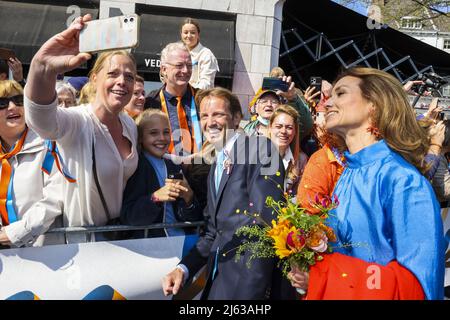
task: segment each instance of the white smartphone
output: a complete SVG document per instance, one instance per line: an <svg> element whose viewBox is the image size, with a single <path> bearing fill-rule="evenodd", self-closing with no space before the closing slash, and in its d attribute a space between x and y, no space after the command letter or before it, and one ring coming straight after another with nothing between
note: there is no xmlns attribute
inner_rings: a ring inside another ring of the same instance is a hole
<svg viewBox="0 0 450 320"><path fill-rule="evenodd" d="M97 20L90 21L86 23L84 29L80 32L79 43L79 51L91 53L115 49L122 49L133 48L138 45L139 33L139 26L140 20L138 14L132 14L128 15L120 16Z"/></svg>

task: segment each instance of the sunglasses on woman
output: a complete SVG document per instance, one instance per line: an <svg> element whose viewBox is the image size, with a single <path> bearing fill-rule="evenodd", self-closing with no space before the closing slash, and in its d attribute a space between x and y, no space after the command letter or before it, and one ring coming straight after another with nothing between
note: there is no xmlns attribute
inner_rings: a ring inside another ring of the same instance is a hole
<svg viewBox="0 0 450 320"><path fill-rule="evenodd" d="M12 102L17 106L23 106L24 102L24 96L22 95L15 95L17 96L7 97L0 97L0 110L7 108L9 105L10 100Z"/></svg>

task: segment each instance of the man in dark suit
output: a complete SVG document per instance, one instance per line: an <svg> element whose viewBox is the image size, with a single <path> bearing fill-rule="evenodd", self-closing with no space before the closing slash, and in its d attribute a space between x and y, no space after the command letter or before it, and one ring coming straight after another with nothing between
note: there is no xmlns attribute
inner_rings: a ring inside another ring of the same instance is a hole
<svg viewBox="0 0 450 320"><path fill-rule="evenodd" d="M159 109L168 115L170 122L170 126L172 138L171 144L169 147L169 152L177 155L189 155L200 150L202 145L202 137L197 107L195 103L195 96L196 90L188 84L192 73L192 63L190 53L183 43L177 42L175 43L170 43L161 51L161 63L160 70L161 80L165 83L162 87L149 93L146 99L144 109L153 108Z"/></svg>
<svg viewBox="0 0 450 320"><path fill-rule="evenodd" d="M163 290L166 295L177 294L183 284L188 281L206 264L207 280L201 299L263 299L269 296L272 285L272 277L276 263L275 259L257 259L252 262L250 269L246 265L248 258L247 253L236 263L235 258L235 250L242 242L242 238L235 236L236 228L253 223L254 218L244 214L244 210L251 212L258 212L263 220L267 223L276 218L265 204L266 197L270 195L278 202L282 197L284 170L279 154L266 137L248 137L237 131L242 115L241 107L237 98L228 90L221 88L216 88L200 92L195 99L200 106L200 117L202 130L208 142L215 146L217 161L211 168L208 178L208 194L205 212L207 223L206 229L195 246L173 271L166 275L163 280Z"/></svg>

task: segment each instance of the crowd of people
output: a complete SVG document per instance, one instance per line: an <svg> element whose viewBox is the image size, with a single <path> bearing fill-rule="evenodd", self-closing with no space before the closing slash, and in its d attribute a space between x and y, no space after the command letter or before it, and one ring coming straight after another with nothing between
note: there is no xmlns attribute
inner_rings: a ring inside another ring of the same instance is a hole
<svg viewBox="0 0 450 320"><path fill-rule="evenodd" d="M0 79L0 128L1 154L0 209L1 215L0 244L3 248L84 242L78 234L51 237L44 232L55 226L67 227L117 225L143 226L158 223L205 221L198 242L173 270L162 279L162 289L165 295L177 294L191 283L200 269L206 265L206 283L202 293L202 299L300 299L296 288L305 290L307 299L443 299L444 293L445 253L448 243L444 236L443 222L450 197L450 173L446 154L450 149L450 136L443 121L437 119L441 111L434 100L426 115L416 115L407 98L411 83L404 87L392 75L375 69L358 67L347 70L331 83L323 81L320 93L310 87L302 92L280 67L271 72L287 84L287 90L258 89L248 108L253 117L244 125L241 103L231 91L214 85L215 74L220 71L214 54L200 43L200 24L189 17L180 26L181 41L167 44L161 52L160 88L146 94L142 77L138 75L133 54L123 50L106 51L98 55L88 78L74 78L66 82L59 77L93 58L89 53L78 53L78 36L90 15L78 18L65 30L45 42L34 56L25 81L17 60L8 62L15 80ZM312 214L318 213L310 200L335 195L341 203L331 212L329 221L337 237L335 253L326 255L319 267L306 271L292 267L288 280L282 277L276 259L259 259L247 268L248 255L237 261L228 253L244 241L234 233L237 228L254 223L252 217L235 213L241 211L257 212L268 225L275 217L265 203L267 196L282 202L284 193L292 194L296 203ZM384 283L381 290L369 290L366 285L367 267L379 266ZM197 230L168 227L147 233L151 237L184 236ZM120 235L122 239L143 238L143 230ZM97 233L95 241L114 240L109 233ZM351 286L341 280L343 270L353 275ZM316 140L317 150L301 148L310 139ZM348 246L352 243L365 243L361 246Z"/></svg>

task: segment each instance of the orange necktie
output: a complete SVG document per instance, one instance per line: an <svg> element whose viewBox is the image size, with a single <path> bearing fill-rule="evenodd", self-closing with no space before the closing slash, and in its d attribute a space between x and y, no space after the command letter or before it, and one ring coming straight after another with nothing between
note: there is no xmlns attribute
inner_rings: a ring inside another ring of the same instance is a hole
<svg viewBox="0 0 450 320"><path fill-rule="evenodd" d="M182 98L183 97L176 97L177 101L177 112L179 124L181 132L182 144L184 151L187 152L191 153L192 151L192 137L189 128L185 111L183 106L181 102Z"/></svg>
<svg viewBox="0 0 450 320"><path fill-rule="evenodd" d="M12 151L8 153L3 153L1 150L0 158L2 165L0 184L0 210L2 222L3 226L9 225L9 220L8 213L6 208L7 196L8 188L11 176L12 169L10 164L7 160L16 155L22 148L28 131L27 127L24 132ZM1 142L0 147L1 149Z"/></svg>

